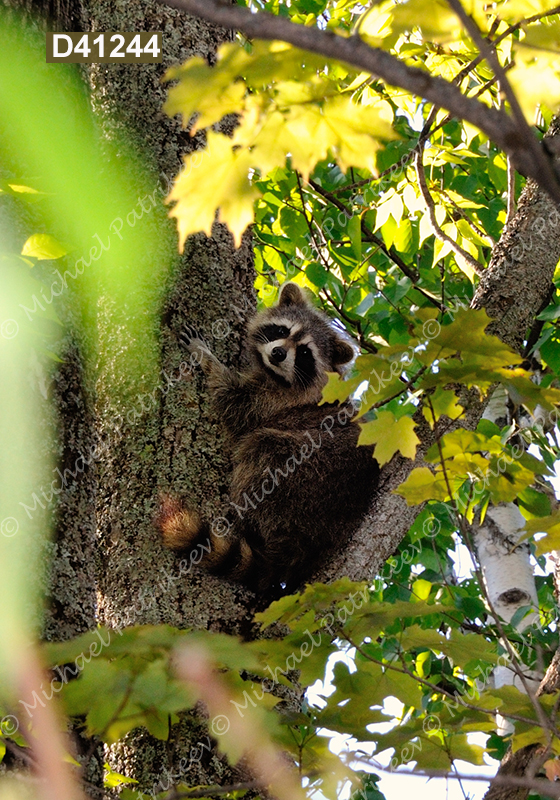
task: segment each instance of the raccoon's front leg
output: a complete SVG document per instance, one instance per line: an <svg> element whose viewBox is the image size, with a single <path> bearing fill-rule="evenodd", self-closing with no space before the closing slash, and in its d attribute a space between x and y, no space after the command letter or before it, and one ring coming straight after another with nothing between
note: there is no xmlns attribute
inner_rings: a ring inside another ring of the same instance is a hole
<svg viewBox="0 0 560 800"><path fill-rule="evenodd" d="M225 518L219 518L211 524L202 518L198 512L183 506L173 498L166 496L162 500L156 523L161 532L164 545L172 550L190 552L190 564L199 564L212 573L222 575L237 581L245 581L254 568L254 554L246 540L230 521Z"/></svg>
<svg viewBox="0 0 560 800"><path fill-rule="evenodd" d="M252 421L252 403L247 387L241 377L237 372L226 367L220 362L193 328L186 325L181 335L184 344L195 357L207 376L207 384L212 396L212 403L226 429L235 436L241 435Z"/></svg>
<svg viewBox="0 0 560 800"><path fill-rule="evenodd" d="M230 372L214 355L193 326L185 325L180 335L183 345L195 358L195 363L203 369L211 380L214 375L216 380L224 379Z"/></svg>

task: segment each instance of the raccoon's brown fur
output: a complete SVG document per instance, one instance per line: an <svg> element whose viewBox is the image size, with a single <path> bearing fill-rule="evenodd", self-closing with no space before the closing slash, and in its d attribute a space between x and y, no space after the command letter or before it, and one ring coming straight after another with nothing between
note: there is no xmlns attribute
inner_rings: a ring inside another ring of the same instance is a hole
<svg viewBox="0 0 560 800"><path fill-rule="evenodd" d="M341 546L364 517L377 486L379 469L370 447L356 447L360 428L352 421L353 405L319 404L327 371L341 371L356 354L350 342L334 328L326 316L310 305L297 285L288 283L283 286L277 307L258 313L248 326L249 367L238 373L224 367L192 332L188 334L190 350L199 352L218 413L228 434L234 464L229 505L218 520L204 521L197 512L168 499L163 502L159 520L165 546L178 550L201 548L200 562L210 571L244 582L260 593L273 594L296 589L334 548Z"/></svg>

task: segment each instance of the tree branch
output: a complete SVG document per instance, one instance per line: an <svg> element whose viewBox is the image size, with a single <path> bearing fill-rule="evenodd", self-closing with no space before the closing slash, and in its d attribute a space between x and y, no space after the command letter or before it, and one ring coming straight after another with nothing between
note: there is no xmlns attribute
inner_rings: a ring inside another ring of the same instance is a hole
<svg viewBox="0 0 560 800"><path fill-rule="evenodd" d="M303 49L340 61L376 76L390 84L404 89L448 111L458 118L466 120L481 130L511 157L513 164L519 172L532 178L560 204L560 179L550 158L529 129L531 139L527 135L527 124L522 125L503 111L488 107L475 99L467 97L452 83L438 76L433 76L423 69L407 65L388 52L369 46L357 34L347 37L313 27L293 23L287 19L262 12L254 14L247 9L225 4L219 0L161 0L166 4L223 27L240 31L247 36L267 40L281 40Z"/></svg>
<svg viewBox="0 0 560 800"><path fill-rule="evenodd" d="M527 330L532 327L544 301L549 295L551 283L560 254L560 213L555 203L532 181L528 181L521 195L515 215L504 228L475 294L472 305L476 308L484 307L488 314L496 320L489 329L489 333L496 333L519 352L523 352ZM543 141L545 146L554 150L554 143L560 139L560 118L554 118Z"/></svg>

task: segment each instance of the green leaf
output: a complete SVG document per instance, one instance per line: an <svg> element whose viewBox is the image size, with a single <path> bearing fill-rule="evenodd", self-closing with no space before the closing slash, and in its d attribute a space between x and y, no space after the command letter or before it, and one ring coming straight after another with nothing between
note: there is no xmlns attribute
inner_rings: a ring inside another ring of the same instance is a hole
<svg viewBox="0 0 560 800"><path fill-rule="evenodd" d="M157 712L148 710L144 715L144 724L150 734L159 740L166 741L169 737L169 716L166 714L161 714ZM117 737L121 738L122 734Z"/></svg>
<svg viewBox="0 0 560 800"><path fill-rule="evenodd" d="M437 421L444 415L453 420L461 416L464 410L462 406L458 403L456 393L449 389L445 389L440 386L438 386L430 397L430 403L423 406L422 412L432 429Z"/></svg>
<svg viewBox="0 0 560 800"><path fill-rule="evenodd" d="M411 589L414 597L423 600L427 600L429 597L431 591L432 585L430 582L422 579L417 579L412 585Z"/></svg>
<svg viewBox="0 0 560 800"><path fill-rule="evenodd" d="M156 707L163 702L167 693L168 676L167 661L161 658L159 658L146 666L141 675L137 677L134 685L133 698L135 703L146 708L151 708Z"/></svg>
<svg viewBox="0 0 560 800"><path fill-rule="evenodd" d="M477 310L460 308L456 311L455 318L451 324L442 326L439 332L428 344L425 357L430 364L434 358L444 358L459 353L463 355L470 354L484 364L488 368L495 368L509 366L520 363L523 358L496 337L486 334L485 330L491 321L484 309Z"/></svg>
<svg viewBox="0 0 560 800"><path fill-rule="evenodd" d="M104 779L104 786L108 788L113 788L128 784L138 784L137 780L125 776L117 772L113 771L108 763L104 763L105 772Z"/></svg>
<svg viewBox="0 0 560 800"><path fill-rule="evenodd" d="M45 234L34 234L25 241L21 253L22 255L36 258L39 260L55 260L65 255L69 252L68 246L64 245L51 235Z"/></svg>
<svg viewBox="0 0 560 800"><path fill-rule="evenodd" d="M439 445L435 444L431 446L426 457L429 462L435 462L440 460L440 447L441 449L441 457L448 459L463 455L467 453L474 453L487 452L501 454L504 449L499 437L489 437L479 432L461 428L444 435L441 439Z"/></svg>
<svg viewBox="0 0 560 800"><path fill-rule="evenodd" d="M336 373L327 373L328 377L328 381L323 389L322 398L322 402L332 403L343 402L354 392L363 381L363 377L361 375L353 377L347 380L343 379L340 374Z"/></svg>
<svg viewBox="0 0 560 800"><path fill-rule="evenodd" d="M356 793L351 796L351 800L386 800L385 795L377 788L377 784L380 779L379 776L365 773L366 774L361 775L362 785L360 789L356 791Z"/></svg>
<svg viewBox="0 0 560 800"><path fill-rule="evenodd" d="M333 683L337 686L336 691L328 700L334 703L342 702L350 696L355 697L361 704L369 707L377 705L381 706L388 696L394 696L405 705L420 708L422 703L422 693L416 681L413 677L380 665L369 662L361 663L359 669L355 673L350 673L346 664L339 662L334 667Z"/></svg>
<svg viewBox="0 0 560 800"><path fill-rule="evenodd" d="M225 115L239 110L246 90L245 83L235 80L244 61L246 64L251 58L234 44L228 44L219 49L220 69L212 68L203 57L194 57L182 67L174 67L168 70L165 77L166 80L179 79L177 84L170 88L164 109L169 116L182 113L185 126L194 113L198 112L196 127L190 128L193 134L197 128L204 128L217 122Z"/></svg>
<svg viewBox="0 0 560 800"><path fill-rule="evenodd" d="M485 763L484 758L485 748L479 745L469 742L466 734L457 734L449 737L448 743L450 755L453 760L462 760L482 767Z"/></svg>
<svg viewBox="0 0 560 800"><path fill-rule="evenodd" d="M438 0L434 4L427 0L408 0L394 8L392 30L400 34L420 26L423 36L428 40L440 42L449 42L458 38L461 33L461 24L459 20L447 4Z"/></svg>
<svg viewBox="0 0 560 800"><path fill-rule="evenodd" d="M545 553L560 549L560 513L555 513L545 517L540 517L535 519L527 520L524 527L527 532L528 536L538 533L546 533L546 535L535 542L535 551L537 556L541 555Z"/></svg>
<svg viewBox="0 0 560 800"><path fill-rule="evenodd" d="M425 629L413 624L404 630L400 638L400 644L403 651L419 648L428 648L438 654L444 654L450 658L456 666L463 667L475 657L482 659L491 663L496 663L498 658L495 644L488 641L476 634L465 634L453 628L447 637L435 630Z"/></svg>
<svg viewBox="0 0 560 800"><path fill-rule="evenodd" d="M98 659L91 662L83 672L78 680L72 681L64 687L62 694L68 713L73 716L86 715L87 728L90 735L97 734L101 736L107 734L108 727L115 718L115 711L123 701L133 682L132 675L124 668L122 664L110 663L103 659ZM132 721L128 731L136 725Z"/></svg>
<svg viewBox="0 0 560 800"><path fill-rule="evenodd" d="M357 260L361 260L362 254L361 218L356 215L351 218L348 222L347 230L351 241L354 255Z"/></svg>

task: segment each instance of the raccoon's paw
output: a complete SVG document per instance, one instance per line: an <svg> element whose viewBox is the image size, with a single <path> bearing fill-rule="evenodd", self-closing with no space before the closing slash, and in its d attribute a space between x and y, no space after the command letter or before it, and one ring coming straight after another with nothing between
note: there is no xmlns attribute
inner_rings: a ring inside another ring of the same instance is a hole
<svg viewBox="0 0 560 800"><path fill-rule="evenodd" d="M194 346L201 345L206 347L198 331L192 326L185 323L180 334L181 344L188 349L190 349Z"/></svg>
<svg viewBox="0 0 560 800"><path fill-rule="evenodd" d="M183 507L179 501L168 495L163 495L160 501L160 505L154 521L162 536L164 546L173 550L181 550L191 547L196 541L203 527L202 520L198 512Z"/></svg>
<svg viewBox="0 0 560 800"><path fill-rule="evenodd" d="M215 368L219 366L219 362L210 350L208 346L194 327L186 324L183 329L180 335L182 345L191 353L191 366L201 366L206 373L210 373Z"/></svg>

